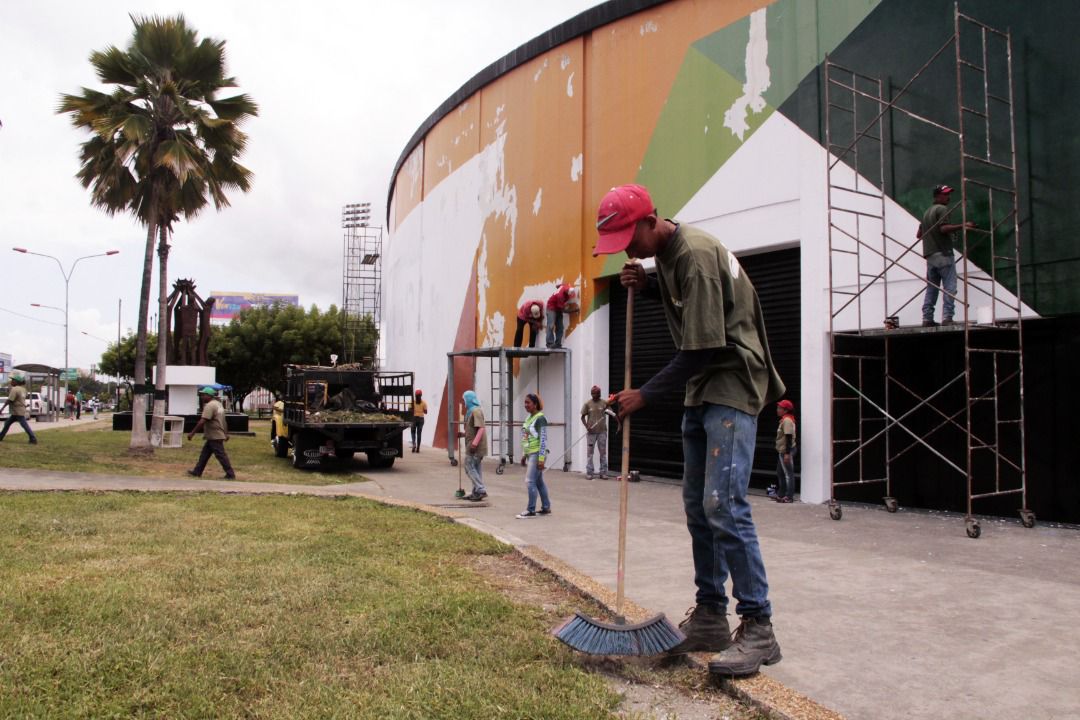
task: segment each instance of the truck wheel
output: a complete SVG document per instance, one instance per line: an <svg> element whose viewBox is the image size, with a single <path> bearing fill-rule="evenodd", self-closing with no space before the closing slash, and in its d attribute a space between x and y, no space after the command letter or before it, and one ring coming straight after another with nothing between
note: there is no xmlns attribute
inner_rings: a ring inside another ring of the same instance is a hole
<svg viewBox="0 0 1080 720"><path fill-rule="evenodd" d="M303 433L294 433L291 444L293 448L292 461L292 466L297 469L301 469L305 467L306 463L306 459L303 454L307 448L307 443L304 443Z"/></svg>
<svg viewBox="0 0 1080 720"><path fill-rule="evenodd" d="M369 452L367 455L368 463L371 468L383 468L387 469L391 468L394 464L396 457L383 457L375 452Z"/></svg>

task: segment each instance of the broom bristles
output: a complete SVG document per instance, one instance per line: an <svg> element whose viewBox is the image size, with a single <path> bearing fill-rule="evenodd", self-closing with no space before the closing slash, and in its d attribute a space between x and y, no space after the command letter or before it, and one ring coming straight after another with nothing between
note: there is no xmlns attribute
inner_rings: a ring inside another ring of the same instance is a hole
<svg viewBox="0 0 1080 720"><path fill-rule="evenodd" d="M551 631L555 637L577 651L593 655L649 656L664 653L685 640L685 635L662 614L635 624L609 623L597 620L578 612Z"/></svg>

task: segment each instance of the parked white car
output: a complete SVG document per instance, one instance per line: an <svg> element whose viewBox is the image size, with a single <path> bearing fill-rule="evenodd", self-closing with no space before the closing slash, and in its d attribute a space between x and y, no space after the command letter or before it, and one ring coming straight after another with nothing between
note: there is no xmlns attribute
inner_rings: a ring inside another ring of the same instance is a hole
<svg viewBox="0 0 1080 720"><path fill-rule="evenodd" d="M48 401L44 398L40 392L29 392L27 398L27 417L38 420L40 416L48 414Z"/></svg>

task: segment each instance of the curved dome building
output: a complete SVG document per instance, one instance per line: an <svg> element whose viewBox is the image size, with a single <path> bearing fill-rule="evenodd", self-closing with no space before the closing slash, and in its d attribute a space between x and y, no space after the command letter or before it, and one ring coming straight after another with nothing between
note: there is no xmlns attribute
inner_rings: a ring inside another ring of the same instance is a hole
<svg viewBox="0 0 1080 720"><path fill-rule="evenodd" d="M838 403L845 391L836 333L871 339L893 317L902 331L919 326L925 264L914 238L934 184L949 183L963 192L962 216L994 229L992 241L1013 246L1012 255L982 251L975 233L967 233L958 306L973 327L1027 327L1022 353L1038 355L1027 368L1028 406L1037 395L1066 417L1051 391L1032 385L1032 371L1052 377L1061 370L1035 367L1073 342L1080 303L1080 260L1067 227L1078 219L1076 205L1054 201L1054 187L1070 187L1080 156L1072 135L1075 45L1066 35L1080 17L1080 7L1060 3L1018 4L1000 0L971 0L960 11L947 0L670 0L666 2L611 0L561 24L486 67L435 110L404 147L390 183L384 264L383 339L387 366L413 368L439 425L428 440L447 446L448 353L512 346L517 308L530 299L546 300L562 282L580 288L581 312L570 317L564 344L572 360L567 377L562 355L523 358L512 363L513 389L499 386L487 357L460 356L453 362L453 394L474 387L489 407L502 391L517 409L525 392L540 391L548 418L573 426L553 440L555 455L579 434L577 411L595 383L606 393L621 386L625 292L612 280L624 257L594 257L596 206L609 187L632 181L649 187L661 215L705 228L738 255L763 301L772 353L799 413L801 495L813 503L833 497L833 483L853 478L842 466L848 440L860 447L855 481L880 480L868 466L880 464L890 485L837 490L835 495L878 502L887 493L906 504L961 509L970 494L952 463L974 474L978 461L963 466L965 442L958 433L918 442L897 459L903 437L943 432L890 384L899 367L926 366L920 377L979 372L964 358L975 332L925 333L888 349L891 371L863 369L862 408L852 420ZM635 417L634 465L652 476L680 476L679 397ZM635 385L660 369L674 350L659 308L642 303L635 314ZM1077 489L1065 490L1066 463L1044 458L1027 464L1028 504L1061 505L1062 492L1078 507ZM770 407L760 420L755 486L773 482L775 417ZM1028 412L1026 445L1052 442L1054 422ZM908 411L913 432L880 433L886 418ZM573 469L584 468L583 442L567 456ZM933 415L953 412L935 405L948 391L922 405ZM923 470L936 453L948 461L941 470ZM914 380L902 381L911 391L934 395ZM1022 504L1016 497L1001 499L1002 512Z"/></svg>

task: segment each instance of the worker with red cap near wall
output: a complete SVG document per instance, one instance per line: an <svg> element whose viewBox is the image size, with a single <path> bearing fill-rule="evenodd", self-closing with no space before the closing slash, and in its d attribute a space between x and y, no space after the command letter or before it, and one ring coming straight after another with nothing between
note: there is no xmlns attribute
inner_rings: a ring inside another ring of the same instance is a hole
<svg viewBox="0 0 1080 720"><path fill-rule="evenodd" d="M736 258L718 239L700 229L660 217L646 188L636 184L611 188L598 206L596 254L626 253L631 260L623 266L618 279L624 287L661 301L676 353L669 363L640 388L625 388L615 395L620 419L677 391L684 390L684 413L681 426L683 449L683 498L695 569L696 605L680 627L688 638L671 652L712 651L709 672L724 676L745 676L782 659L773 629L765 568L747 494L756 440L757 417L763 408L781 398L786 390L771 360L761 307L754 287ZM726 584L729 578L742 622L733 637L728 633ZM649 277L637 259L655 258L657 274Z"/></svg>
<svg viewBox="0 0 1080 720"><path fill-rule="evenodd" d="M775 444L778 455L777 475L778 481L778 487L775 500L780 503L792 503L794 491L794 458L797 450L796 433L796 424L794 414L794 405L791 400L783 399L776 405L776 412L779 419Z"/></svg>
<svg viewBox="0 0 1080 720"><path fill-rule="evenodd" d="M578 307L576 303L577 293L574 287L565 283L560 285L547 301L546 309L547 321L547 329L546 344L549 349L557 349L562 347L564 324L563 313L578 313Z"/></svg>
<svg viewBox="0 0 1080 720"><path fill-rule="evenodd" d="M543 323L543 303L538 300L527 300L519 309L517 315L517 323L514 341L514 347L522 347L523 333L526 324L529 328L529 347L534 348Z"/></svg>

